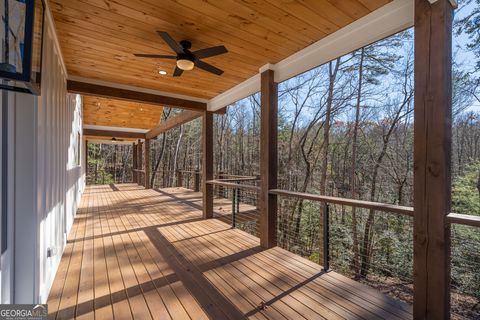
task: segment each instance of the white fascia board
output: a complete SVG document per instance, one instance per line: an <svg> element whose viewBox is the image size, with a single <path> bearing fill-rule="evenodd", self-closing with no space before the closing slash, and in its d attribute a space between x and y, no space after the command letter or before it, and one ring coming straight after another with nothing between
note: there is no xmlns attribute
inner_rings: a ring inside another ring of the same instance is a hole
<svg viewBox="0 0 480 320"><path fill-rule="evenodd" d="M267 69L271 69L275 71L275 81L280 82L317 67L329 61L394 34L414 25L414 0L395 0L360 19L288 57L274 65L270 64L261 67L259 71L262 72ZM220 109L250 95L260 90L260 76L257 74L242 83L211 99L208 103L208 111L215 111Z"/></svg>
<svg viewBox="0 0 480 320"><path fill-rule="evenodd" d="M251 95L259 91L260 89L260 74L257 74L239 84L223 93L220 94L210 100L207 105L207 110L212 111L216 111L235 102Z"/></svg>
<svg viewBox="0 0 480 320"><path fill-rule="evenodd" d="M98 125L94 125L84 124L83 127L85 129L99 130L106 131L119 131L123 132L140 133L145 133L149 131L148 129L131 128L121 127L104 126Z"/></svg>
<svg viewBox="0 0 480 320"><path fill-rule="evenodd" d="M73 75L69 75L68 80L75 81L104 86L115 88L128 90L146 93L165 96L175 98L187 100L204 103L208 103L208 100L196 97L195 97L167 92L151 89L122 84L105 81L101 80L82 77Z"/></svg>

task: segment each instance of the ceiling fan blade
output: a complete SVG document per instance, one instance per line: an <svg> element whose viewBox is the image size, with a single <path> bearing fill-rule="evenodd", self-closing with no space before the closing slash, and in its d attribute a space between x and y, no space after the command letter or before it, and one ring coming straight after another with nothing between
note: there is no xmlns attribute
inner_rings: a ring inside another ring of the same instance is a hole
<svg viewBox="0 0 480 320"><path fill-rule="evenodd" d="M173 74L174 77L178 77L182 75L183 71L183 70L177 67L176 66Z"/></svg>
<svg viewBox="0 0 480 320"><path fill-rule="evenodd" d="M168 55L149 54L135 54L133 55L137 57L150 58L159 58L172 59L176 59L176 56Z"/></svg>
<svg viewBox="0 0 480 320"><path fill-rule="evenodd" d="M166 42L175 53L179 54L183 54L184 52L183 48L166 32L161 31L157 31L157 32L162 39Z"/></svg>
<svg viewBox="0 0 480 320"><path fill-rule="evenodd" d="M196 58L200 59L214 56L222 54L229 52L228 51L225 46L221 45L221 46L212 47L198 50L192 53L194 54Z"/></svg>
<svg viewBox="0 0 480 320"><path fill-rule="evenodd" d="M198 60L196 62L195 60L195 65L199 68L211 73L218 75L220 75L224 73L224 71L215 67L214 66L202 61Z"/></svg>

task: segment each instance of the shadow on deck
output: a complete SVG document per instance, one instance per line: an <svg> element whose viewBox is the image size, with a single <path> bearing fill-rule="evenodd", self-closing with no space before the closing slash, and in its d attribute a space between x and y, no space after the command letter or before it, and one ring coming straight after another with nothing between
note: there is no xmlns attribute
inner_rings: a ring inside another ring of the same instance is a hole
<svg viewBox="0 0 480 320"><path fill-rule="evenodd" d="M91 186L86 189L48 300L50 319L92 318L101 319L243 319L247 318L282 319L412 319L411 308L376 291L334 272L322 273L318 265L279 248L261 250L258 238L237 229L233 229L228 225L228 211L220 210L219 219L201 220L201 194L180 188L147 190L132 184L109 186ZM228 201L216 206L228 206Z"/></svg>

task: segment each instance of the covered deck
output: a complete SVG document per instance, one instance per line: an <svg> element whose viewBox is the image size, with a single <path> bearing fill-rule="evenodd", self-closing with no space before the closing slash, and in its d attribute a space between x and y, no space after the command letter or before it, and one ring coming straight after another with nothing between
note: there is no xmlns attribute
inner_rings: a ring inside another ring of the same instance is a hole
<svg viewBox="0 0 480 320"><path fill-rule="evenodd" d="M135 184L87 186L80 206L48 300L49 319L85 318L108 319L241 319L245 318L282 319L412 319L411 307L335 272L323 272L320 266L280 248L262 249L259 239L221 221L228 212L224 212L220 219L202 219L202 194L184 188L146 189ZM227 206L224 199L214 204L215 211Z"/></svg>

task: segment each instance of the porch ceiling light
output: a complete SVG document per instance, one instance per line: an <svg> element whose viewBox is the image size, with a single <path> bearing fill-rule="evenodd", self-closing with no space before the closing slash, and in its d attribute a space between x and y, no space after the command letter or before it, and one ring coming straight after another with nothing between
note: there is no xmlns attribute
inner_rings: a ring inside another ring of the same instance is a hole
<svg viewBox="0 0 480 320"><path fill-rule="evenodd" d="M183 58L176 60L177 67L185 71L189 71L193 69L194 67L194 63L192 60L184 58Z"/></svg>

